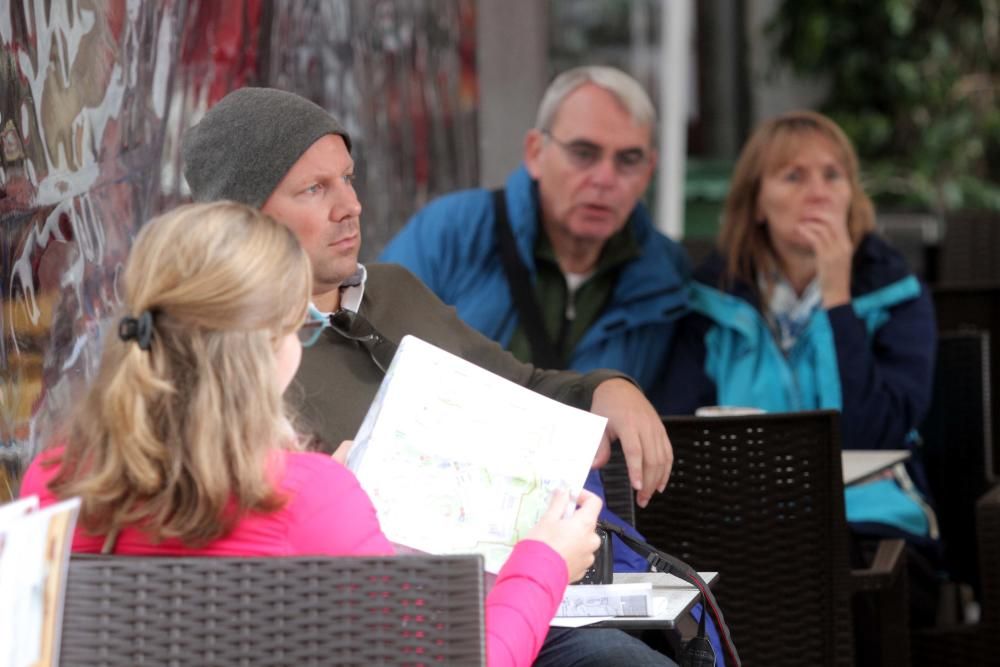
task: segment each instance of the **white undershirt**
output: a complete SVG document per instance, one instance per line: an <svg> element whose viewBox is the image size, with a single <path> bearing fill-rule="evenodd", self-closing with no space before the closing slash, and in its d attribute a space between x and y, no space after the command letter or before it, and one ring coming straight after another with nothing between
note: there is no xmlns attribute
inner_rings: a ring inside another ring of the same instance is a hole
<svg viewBox="0 0 1000 667"><path fill-rule="evenodd" d="M593 271L585 273L570 273L568 272L563 274L566 282L568 292L567 297L565 316L567 320L575 320L575 294L582 285L593 276Z"/></svg>

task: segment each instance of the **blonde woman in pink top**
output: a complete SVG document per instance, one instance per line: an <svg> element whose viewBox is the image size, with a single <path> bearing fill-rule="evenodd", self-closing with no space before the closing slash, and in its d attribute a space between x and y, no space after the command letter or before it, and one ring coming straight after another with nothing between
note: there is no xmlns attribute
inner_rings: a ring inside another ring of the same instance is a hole
<svg viewBox="0 0 1000 667"><path fill-rule="evenodd" d="M297 370L302 350L296 332L305 319L311 286L310 262L290 231L254 209L228 202L183 206L148 223L137 236L123 276L124 310L118 329L106 339L98 375L74 417L63 444L43 452L29 467L22 482L21 495L37 494L44 505L68 496L82 497L81 519L72 545L75 552L98 553L107 540L116 554L233 556L390 555L394 549L381 531L373 505L351 472L329 456L306 452L286 414L282 395ZM594 529L601 500L585 491L573 516L564 518L568 498L558 493L543 517L508 559L486 601L486 647L489 666L532 664L568 582L579 578L591 564L598 542Z"/></svg>

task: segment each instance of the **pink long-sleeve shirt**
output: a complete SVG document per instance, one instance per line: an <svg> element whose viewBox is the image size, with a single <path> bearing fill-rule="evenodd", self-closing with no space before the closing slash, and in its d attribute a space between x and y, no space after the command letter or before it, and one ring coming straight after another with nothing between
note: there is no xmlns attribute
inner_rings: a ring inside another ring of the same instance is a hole
<svg viewBox="0 0 1000 667"><path fill-rule="evenodd" d="M309 452L281 452L274 462L278 488L289 499L283 507L271 513L250 513L240 520L229 534L199 549L190 549L175 539L154 543L136 527L121 530L114 553L127 555L198 556L287 556L308 555L349 556L393 554L393 547L380 528L374 507L352 472L328 456ZM527 666L534 662L569 580L565 561L547 545L539 541L525 540L518 543L486 599L485 616L487 662L490 667ZM58 500L47 487L59 468L42 464L59 456L59 448L35 458L22 479L21 496L38 495L42 507ZM71 549L80 553L99 553L105 538L88 534L78 526Z"/></svg>

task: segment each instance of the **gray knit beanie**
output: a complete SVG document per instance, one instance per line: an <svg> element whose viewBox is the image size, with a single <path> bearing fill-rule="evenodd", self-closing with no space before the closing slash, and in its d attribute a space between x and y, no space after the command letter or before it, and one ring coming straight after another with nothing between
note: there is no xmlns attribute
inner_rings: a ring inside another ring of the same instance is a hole
<svg viewBox="0 0 1000 667"><path fill-rule="evenodd" d="M232 200L260 208L294 164L313 143L326 134L336 134L342 136L349 151L351 147L350 137L341 124L328 112L316 104L296 94L275 89L248 87L230 92L205 114L201 122L189 129L184 138L182 148L185 176L196 201Z"/></svg>

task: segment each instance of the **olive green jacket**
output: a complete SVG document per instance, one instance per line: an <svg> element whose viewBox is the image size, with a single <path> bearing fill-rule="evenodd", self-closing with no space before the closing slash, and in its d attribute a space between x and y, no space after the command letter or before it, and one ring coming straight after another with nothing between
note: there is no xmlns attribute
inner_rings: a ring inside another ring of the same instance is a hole
<svg viewBox="0 0 1000 667"><path fill-rule="evenodd" d="M457 316L454 308L445 305L408 270L393 264L367 264L367 280L359 314L367 318L382 335L398 343L404 335L413 335L463 358L520 385L561 402L583 409L589 409L594 389L606 379L628 376L609 370L598 370L583 374L572 371L548 371L520 362L496 343L464 324ZM315 345L304 349L301 365L288 395L300 418L300 429L314 433L321 441L320 448L330 452L346 439L353 439L383 378L383 374L359 343L341 337L327 328Z"/></svg>

